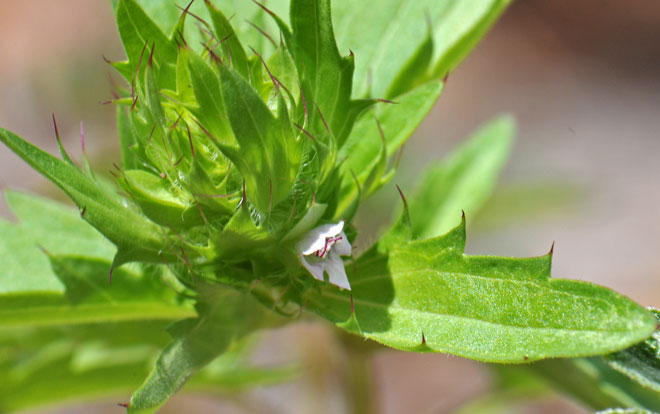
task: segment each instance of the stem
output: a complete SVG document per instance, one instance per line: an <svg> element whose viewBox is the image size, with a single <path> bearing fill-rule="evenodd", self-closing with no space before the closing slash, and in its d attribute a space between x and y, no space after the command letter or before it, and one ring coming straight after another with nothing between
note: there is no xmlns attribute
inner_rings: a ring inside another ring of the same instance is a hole
<svg viewBox="0 0 660 414"><path fill-rule="evenodd" d="M348 379L348 386L346 391L350 405L349 409L352 414L368 414L375 413L371 389L371 383L369 365L369 360L365 354L352 351L351 348L347 348L349 360Z"/></svg>
<svg viewBox="0 0 660 414"><path fill-rule="evenodd" d="M596 410L603 410L609 408L642 408L654 411L660 411L660 400L657 393L643 387L622 374L612 369L599 357L591 358L560 359L540 361L527 366L532 372L538 375L554 388L574 398L590 408Z"/></svg>
<svg viewBox="0 0 660 414"><path fill-rule="evenodd" d="M348 360L346 387L346 394L349 405L349 412L353 414L372 414L376 413L369 363L370 357L377 350L384 349L383 346L372 341L366 341L361 337L338 330L338 338L344 350Z"/></svg>

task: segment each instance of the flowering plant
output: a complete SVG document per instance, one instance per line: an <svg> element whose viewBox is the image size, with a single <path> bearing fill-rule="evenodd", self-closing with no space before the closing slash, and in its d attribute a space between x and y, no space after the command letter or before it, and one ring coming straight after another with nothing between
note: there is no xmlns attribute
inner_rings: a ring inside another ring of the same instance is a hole
<svg viewBox="0 0 660 414"><path fill-rule="evenodd" d="M257 329L281 325L304 312L315 313L348 332L396 349L418 352L446 352L487 362L521 363L550 358L602 355L622 350L648 338L657 329L655 315L613 291L589 283L550 278L551 253L527 259L464 255L466 217L486 196L509 149L514 127L510 117L498 118L481 129L445 163L431 168L409 200L400 192L403 206L400 216L377 242L357 255L352 247L357 231L351 224L360 203L389 182L397 168L396 154L440 96L446 78L508 4L506 0L481 0L477 2L386 0L379 5L373 24L359 25L354 21L374 8L370 1L336 3L331 12L330 0L291 0L288 18L284 0L263 4L195 2L181 11L156 1L119 0L113 5L127 60L109 62L126 81L114 91L122 161L113 173L121 192L93 172L85 158L79 168L60 143L61 159L48 154L9 131L0 129L0 141L57 185L77 204L81 221L61 206L30 196L9 192L8 199L21 224L0 223L4 229L1 253L24 252L0 277L2 325L76 327L80 339L61 346L68 357L101 342L102 356L140 341L162 348L127 407L130 412L154 412L189 379L224 353L230 354ZM127 329L115 338L98 332L98 325L121 322ZM169 325L170 340L166 345L144 333ZM34 329L25 348L34 351L47 341ZM17 394L26 383L19 379L4 386ZM635 370L620 353L616 369ZM447 187L460 188L445 200L437 196ZM93 357L93 373L108 359ZM152 360L143 352L136 361ZM20 398L7 404L21 408ZM33 212L48 211L48 220Z"/></svg>

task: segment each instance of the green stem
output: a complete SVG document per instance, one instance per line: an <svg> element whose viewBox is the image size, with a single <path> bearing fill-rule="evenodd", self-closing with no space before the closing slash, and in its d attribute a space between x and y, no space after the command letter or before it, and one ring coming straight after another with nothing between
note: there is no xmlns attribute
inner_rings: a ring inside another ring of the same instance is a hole
<svg viewBox="0 0 660 414"><path fill-rule="evenodd" d="M603 410L609 408L641 408L654 411L660 411L660 400L659 395L651 390L645 388L609 367L599 356L591 358L564 359L546 360L528 365L527 368L542 378L552 387L572 397L593 410Z"/></svg>
<svg viewBox="0 0 660 414"><path fill-rule="evenodd" d="M353 414L371 414L376 413L372 388L371 374L369 364L370 357L375 350L383 349L383 346L372 341L366 341L361 337L341 331L337 331L339 340L347 356L348 360L346 387L346 394L349 405L349 412Z"/></svg>
<svg viewBox="0 0 660 414"><path fill-rule="evenodd" d="M369 365L369 360L366 355L359 352L353 352L348 348L349 365L348 370L348 381L347 394L350 405L350 412L353 414L368 414L375 413L371 389L371 383Z"/></svg>

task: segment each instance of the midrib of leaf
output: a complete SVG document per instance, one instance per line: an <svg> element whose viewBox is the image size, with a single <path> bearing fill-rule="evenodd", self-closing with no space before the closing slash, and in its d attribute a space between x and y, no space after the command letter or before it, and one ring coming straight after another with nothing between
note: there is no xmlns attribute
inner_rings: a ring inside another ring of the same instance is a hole
<svg viewBox="0 0 660 414"><path fill-rule="evenodd" d="M353 298L354 304L359 304L374 308L398 311L405 313L416 314L424 314L436 317L465 321L469 321L490 326L510 328L517 330L532 330L540 332L591 332L599 334L604 333L620 333L622 330L600 329L583 329L575 328L567 329L548 327L537 327L526 325L504 324L467 316L441 313L418 309L412 310L401 306L395 302L388 304L384 304L368 300ZM343 302L350 305L351 301L350 297L325 291L321 293L322 297ZM578 295L569 295L577 297L585 297ZM320 302L314 301L314 303L321 304ZM359 323L359 315L356 315ZM337 313L336 316L343 316ZM561 294L566 292L557 292ZM607 303L605 301L599 300L599 301ZM471 275L464 275L471 277Z"/></svg>

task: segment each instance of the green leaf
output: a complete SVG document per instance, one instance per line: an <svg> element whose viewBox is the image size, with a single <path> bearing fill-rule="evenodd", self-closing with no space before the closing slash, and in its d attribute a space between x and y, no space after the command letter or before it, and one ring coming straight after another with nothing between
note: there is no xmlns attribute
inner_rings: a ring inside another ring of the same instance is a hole
<svg viewBox="0 0 660 414"><path fill-rule="evenodd" d="M119 33L129 62L131 75L136 74L141 57L147 59L143 55L143 51L147 45L154 49L155 60L163 64L156 63L160 67L159 82L161 88L174 89L175 83L175 72L174 67L177 55L177 47L149 17L135 0L119 0L116 10L116 17ZM126 78L130 82L131 78Z"/></svg>
<svg viewBox="0 0 660 414"><path fill-rule="evenodd" d="M222 89L222 97L232 129L240 148L227 155L237 167L245 180L247 197L261 212L269 212L273 206L287 197L295 181L302 158L302 142L293 132L284 101L280 98L278 102L278 119L274 116L252 86L232 69L221 65L220 70Z"/></svg>
<svg viewBox="0 0 660 414"><path fill-rule="evenodd" d="M87 325L78 325L71 327L0 328L0 354L10 358L0 360L0 370L3 374L3 379L0 383L0 409L4 412L26 412L30 409L47 404L70 402L77 403L87 400L114 397L128 394L149 372L149 361L161 346L168 342L164 329L171 321L132 321L120 323Z"/></svg>
<svg viewBox="0 0 660 414"><path fill-rule="evenodd" d="M77 404L87 401L109 400L120 401L138 386L148 375L159 350L166 346L170 339L165 331L171 321L131 321L121 323L82 325L68 327L2 328L0 332L0 368L4 378L0 383L0 411L5 412L26 412L45 405L68 403ZM293 365L253 366L248 359L255 346L254 334L238 343L202 370L187 386L187 390L209 393L234 393L253 386L265 386L290 380L300 371Z"/></svg>
<svg viewBox="0 0 660 414"><path fill-rule="evenodd" d="M355 1L335 2L333 10L339 50L352 50L356 57L353 97L373 96L387 99L389 89L392 97L406 88L394 86L411 67L411 62L416 61L421 67L417 70L424 70L426 79L441 79L471 50L495 19L509 4L511 0L478 0L467 2L448 0L425 0L415 1L385 0L378 3L378 7L373 7L373 3L368 1ZM420 59L420 52L427 41L428 21L430 21L433 41L433 51L431 59ZM368 24L362 24L366 15L369 20Z"/></svg>
<svg viewBox="0 0 660 414"><path fill-rule="evenodd" d="M108 278L111 262L106 260L70 256L50 255L50 261L54 272L65 287L64 296L61 292L43 293L18 292L4 295L0 312L0 326L43 326L117 322L129 320L176 320L195 315L194 311L185 304L179 303L174 292L170 290L159 279L153 279L153 275L136 272L125 267L114 270L112 285Z"/></svg>
<svg viewBox="0 0 660 414"><path fill-rule="evenodd" d="M235 143L230 125L228 121L224 103L222 97L219 77L213 70L201 57L194 53L189 53L190 76L195 97L199 106L199 111L195 112L196 117L221 144L226 145L231 145Z"/></svg>
<svg viewBox="0 0 660 414"><path fill-rule="evenodd" d="M432 165L425 173L415 194L410 200L410 210L413 226L413 236L423 238L434 237L445 233L455 226L463 210L470 218L490 195L495 185L498 173L505 163L510 152L515 131L515 122L507 116L492 120L472 135L468 140L441 163Z"/></svg>
<svg viewBox="0 0 660 414"><path fill-rule="evenodd" d="M413 89L421 83L426 80L426 71L432 58L433 50L433 39L430 27L429 32L424 42L418 48L415 54L407 61L389 87L385 97L389 99L403 94Z"/></svg>
<svg viewBox="0 0 660 414"><path fill-rule="evenodd" d="M330 0L291 0L290 17L294 41L293 56L301 81L303 93L308 100L316 105L321 115L310 106L309 111L311 126L311 132L318 135L325 131L323 118L341 146L344 139L340 134L347 135L348 131L343 132L343 125L352 107L356 103L350 101L354 66L353 54L344 58L340 56L335 40L332 25Z"/></svg>
<svg viewBox="0 0 660 414"><path fill-rule="evenodd" d="M442 237L391 246L386 255L375 247L347 267L352 292L341 292L326 284L319 283L302 297L311 308L340 326L355 318L351 331L397 349L422 352L444 352L488 362L523 362L549 358L602 354L623 348L644 339L654 331L656 322L651 314L628 299L608 289L580 281L549 279L551 255L525 259L464 255L465 237L465 222ZM351 300L354 304L354 314L351 309Z"/></svg>
<svg viewBox="0 0 660 414"><path fill-rule="evenodd" d="M28 232L3 220L0 220L0 231L2 235L0 239L0 258L3 262L3 268L0 274L0 309L9 308L8 299L17 294L34 296L44 301L49 301L53 295L60 295L63 291L63 286L52 273L47 259L38 248L36 239Z"/></svg>
<svg viewBox="0 0 660 414"><path fill-rule="evenodd" d="M118 250L117 265L133 260L160 260L161 250L168 244L167 237L162 229L152 222L117 202L115 198L79 169L56 158L32 145L9 131L0 128L0 140L35 169L62 189L79 207L84 218L117 246Z"/></svg>
<svg viewBox="0 0 660 414"><path fill-rule="evenodd" d="M605 356L605 359L611 367L629 377L638 383L657 392L660 392L660 331L656 330L653 335L642 342L624 350ZM650 309L651 313L655 316L658 324L660 324L660 312L656 309Z"/></svg>
<svg viewBox="0 0 660 414"><path fill-rule="evenodd" d="M227 291L215 291L213 297L205 297L203 304L198 305L199 318L185 320L174 326L171 331L175 338L162 352L150 374L140 388L133 394L129 407L129 413L153 413L168 400L187 380L191 376L226 350L236 338L250 328L250 315L254 315L255 302L249 301L242 295ZM207 292L211 287L207 286Z"/></svg>
<svg viewBox="0 0 660 414"><path fill-rule="evenodd" d="M216 39L221 42L222 47L232 66L239 74L248 80L249 66L247 57L239 39L236 35L233 28L223 13L218 9L208 0L205 1L215 32Z"/></svg>
<svg viewBox="0 0 660 414"><path fill-rule="evenodd" d="M81 219L79 212L72 208L42 197L15 191L7 191L5 195L9 208L19 221L18 226L31 236L35 248L40 246L55 254L76 254L82 256L111 260L116 251L115 247L88 223Z"/></svg>
<svg viewBox="0 0 660 414"><path fill-rule="evenodd" d="M363 197L367 196L364 184L372 173L378 166L382 143L381 137L376 120L380 123L386 143L386 151L387 157L391 157L405 142L413 133L435 103L443 89L443 83L434 81L420 86L404 95L400 96L396 104L378 104L373 111L367 111L358 119L346 142L340 149L338 160L346 159L341 168L343 178L341 186L341 200L336 217L343 217L358 196L359 190L362 189ZM378 188L382 183L380 176L376 186L372 191Z"/></svg>
<svg viewBox="0 0 660 414"><path fill-rule="evenodd" d="M143 213L152 220L157 223L175 228L189 228L203 223L203 219L196 207L189 201L185 201L172 192L170 182L152 173L140 170L126 170L120 178L120 182L128 193L132 195L132 200L138 205Z"/></svg>
<svg viewBox="0 0 660 414"><path fill-rule="evenodd" d="M135 136L134 129L132 125L131 115L126 108L118 104L116 113L117 117L117 127L121 152L121 162L123 167L127 169L133 169L138 167L138 161L134 149L138 142L138 140Z"/></svg>
<svg viewBox="0 0 660 414"><path fill-rule="evenodd" d="M111 262L116 249L100 234L81 219L75 210L41 198L11 191L7 196L9 206L20 220L18 226L0 220L3 236L0 240L0 257L5 265L0 273L0 326L44 326L130 320L173 320L193 315L193 311L188 307L177 302L174 293L152 275L127 268L116 269L114 273L115 283L110 285L108 278ZM51 262L39 248L45 249L51 255Z"/></svg>

